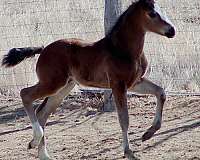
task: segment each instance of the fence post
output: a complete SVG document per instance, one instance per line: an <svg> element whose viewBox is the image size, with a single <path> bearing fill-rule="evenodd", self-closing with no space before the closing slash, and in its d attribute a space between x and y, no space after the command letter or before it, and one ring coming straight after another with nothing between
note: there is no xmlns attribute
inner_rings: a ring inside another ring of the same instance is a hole
<svg viewBox="0 0 200 160"><path fill-rule="evenodd" d="M121 0L105 0L105 7L104 22L105 34L107 34L113 26L115 23L120 14L121 14L122 6ZM104 90L104 103L103 110L107 112L111 112L115 110L115 104L112 97L112 91L110 90Z"/></svg>

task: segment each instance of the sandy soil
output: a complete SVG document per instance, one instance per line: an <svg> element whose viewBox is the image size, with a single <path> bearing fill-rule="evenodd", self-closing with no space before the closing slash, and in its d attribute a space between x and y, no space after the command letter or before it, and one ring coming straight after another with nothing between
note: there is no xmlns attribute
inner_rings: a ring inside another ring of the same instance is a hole
<svg viewBox="0 0 200 160"><path fill-rule="evenodd" d="M116 112L108 113L103 113L98 111L97 106L101 106L102 102L95 97L92 97L79 96L74 98L72 97L64 101L62 105L55 114L50 117L46 131L47 142L49 153L53 159L62 160L119 160L124 159L123 156L121 141L122 142L121 134ZM168 97L167 103L165 104L163 125L160 131L156 133L152 139L144 143L141 142L141 136L150 125L154 116L155 102L155 97L149 97L143 98L133 97L129 99L130 130L129 131L130 146L135 152L136 157L142 160L200 160L200 97ZM32 160L37 159L37 149L27 150L27 144L32 138L32 132L29 120L23 109L20 99L1 97L0 101L0 160Z"/></svg>

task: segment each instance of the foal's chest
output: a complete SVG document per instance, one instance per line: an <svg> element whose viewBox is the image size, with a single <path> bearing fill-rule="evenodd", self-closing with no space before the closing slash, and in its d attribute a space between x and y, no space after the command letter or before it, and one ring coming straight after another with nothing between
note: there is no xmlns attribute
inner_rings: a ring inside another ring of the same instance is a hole
<svg viewBox="0 0 200 160"><path fill-rule="evenodd" d="M136 71L135 76L136 77L132 79L135 79L131 82L129 83L131 83L129 87L130 87L134 86L137 82L141 80L141 78L145 76L148 66L148 63L145 56L143 54L139 60L135 62Z"/></svg>
<svg viewBox="0 0 200 160"><path fill-rule="evenodd" d="M143 62L143 58L141 58L136 60L127 62L128 61L118 60L120 61L115 61L110 68L110 72L109 70L110 75L114 82L115 81L124 81L127 85L128 88L135 85L144 75L146 71L147 65L144 60Z"/></svg>

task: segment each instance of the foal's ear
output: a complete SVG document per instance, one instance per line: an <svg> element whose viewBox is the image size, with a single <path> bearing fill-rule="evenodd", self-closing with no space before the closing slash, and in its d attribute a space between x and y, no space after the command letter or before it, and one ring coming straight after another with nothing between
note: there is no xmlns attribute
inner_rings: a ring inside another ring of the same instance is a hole
<svg viewBox="0 0 200 160"><path fill-rule="evenodd" d="M147 10L151 10L155 7L154 6L155 1L153 0L139 0L139 4L140 2L141 4L143 8L143 9Z"/></svg>

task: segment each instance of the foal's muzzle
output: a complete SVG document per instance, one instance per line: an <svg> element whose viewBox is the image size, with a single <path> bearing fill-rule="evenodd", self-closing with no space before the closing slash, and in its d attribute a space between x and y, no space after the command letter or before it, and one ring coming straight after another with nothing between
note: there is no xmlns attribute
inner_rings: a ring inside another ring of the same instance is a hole
<svg viewBox="0 0 200 160"><path fill-rule="evenodd" d="M165 36L169 38L173 38L175 35L175 31L174 27L170 27L169 29L165 34Z"/></svg>

